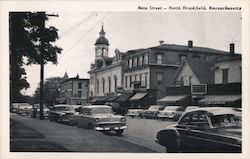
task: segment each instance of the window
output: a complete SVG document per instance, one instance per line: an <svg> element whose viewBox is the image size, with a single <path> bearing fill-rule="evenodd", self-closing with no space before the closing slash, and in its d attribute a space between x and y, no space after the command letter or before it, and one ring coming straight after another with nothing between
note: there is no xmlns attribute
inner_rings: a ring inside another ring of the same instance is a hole
<svg viewBox="0 0 250 159"><path fill-rule="evenodd" d="M129 82L130 89L132 86L132 76L128 77L130 78L129 80L130 84Z"/></svg>
<svg viewBox="0 0 250 159"><path fill-rule="evenodd" d="M141 66L142 64L142 63L143 58L140 54L138 62L138 66Z"/></svg>
<svg viewBox="0 0 250 159"><path fill-rule="evenodd" d="M162 85L163 78L163 74L161 73L157 73L156 77L157 79L157 85Z"/></svg>
<svg viewBox="0 0 250 159"><path fill-rule="evenodd" d="M100 85L99 80L97 80L97 93L99 93L99 89Z"/></svg>
<svg viewBox="0 0 250 159"><path fill-rule="evenodd" d="M147 87L148 83L148 76L149 75L145 74L145 87Z"/></svg>
<svg viewBox="0 0 250 159"><path fill-rule="evenodd" d="M228 69L222 69L222 83L228 83Z"/></svg>
<svg viewBox="0 0 250 159"><path fill-rule="evenodd" d="M139 74L139 80L141 83L142 79L142 74Z"/></svg>
<svg viewBox="0 0 250 159"><path fill-rule="evenodd" d="M115 92L117 88L117 77L118 76L114 75L114 82Z"/></svg>
<svg viewBox="0 0 250 159"><path fill-rule="evenodd" d="M161 54L157 54L157 64L162 64L163 62L162 63L163 59L163 55Z"/></svg>
<svg viewBox="0 0 250 159"><path fill-rule="evenodd" d="M82 91L78 91L78 96L79 98L82 97Z"/></svg>
<svg viewBox="0 0 250 159"><path fill-rule="evenodd" d="M186 125L198 127L209 127L209 125L207 117L205 113L199 112L192 112L194 113L189 113L184 116L179 123L179 124L184 125Z"/></svg>
<svg viewBox="0 0 250 159"><path fill-rule="evenodd" d="M111 79L112 78L108 77L108 82L109 88L108 86L108 91L111 92Z"/></svg>
<svg viewBox="0 0 250 159"><path fill-rule="evenodd" d="M102 78L102 86L103 90L102 90L104 94L105 90L105 80L106 79Z"/></svg>
<svg viewBox="0 0 250 159"><path fill-rule="evenodd" d="M137 67L137 58L136 56L133 60L133 67Z"/></svg>
<svg viewBox="0 0 250 159"><path fill-rule="evenodd" d="M132 68L133 62L132 64L132 59L133 58L129 59L129 68Z"/></svg>
<svg viewBox="0 0 250 159"><path fill-rule="evenodd" d="M127 86L128 81L128 77L126 75L125 77L125 88L127 88L128 84Z"/></svg>
<svg viewBox="0 0 250 159"><path fill-rule="evenodd" d="M78 83L78 89L82 89L82 83L80 83L82 82Z"/></svg>
<svg viewBox="0 0 250 159"><path fill-rule="evenodd" d="M137 75L134 75L134 81L137 81Z"/></svg>
<svg viewBox="0 0 250 159"><path fill-rule="evenodd" d="M148 54L145 54L144 57L144 64L148 64Z"/></svg>

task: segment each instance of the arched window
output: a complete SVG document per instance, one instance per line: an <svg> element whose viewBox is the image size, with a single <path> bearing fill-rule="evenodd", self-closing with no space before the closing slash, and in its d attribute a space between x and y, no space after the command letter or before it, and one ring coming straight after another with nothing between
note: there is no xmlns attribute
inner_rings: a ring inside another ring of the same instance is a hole
<svg viewBox="0 0 250 159"><path fill-rule="evenodd" d="M111 79L112 78L108 77L108 83L109 87L108 88L109 92L111 92Z"/></svg>
<svg viewBox="0 0 250 159"><path fill-rule="evenodd" d="M100 84L98 79L96 82L97 84L96 90L97 88L97 93L98 95L99 91Z"/></svg>
<svg viewBox="0 0 250 159"><path fill-rule="evenodd" d="M105 92L105 80L106 79L102 78L102 81L103 93Z"/></svg>
<svg viewBox="0 0 250 159"><path fill-rule="evenodd" d="M117 86L117 77L118 76L114 75L114 86L116 92Z"/></svg>

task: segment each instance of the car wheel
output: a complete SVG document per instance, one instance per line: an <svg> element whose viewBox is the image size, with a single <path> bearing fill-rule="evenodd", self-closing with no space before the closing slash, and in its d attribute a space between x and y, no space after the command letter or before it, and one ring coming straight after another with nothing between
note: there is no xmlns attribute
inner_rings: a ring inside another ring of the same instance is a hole
<svg viewBox="0 0 250 159"><path fill-rule="evenodd" d="M165 121L165 118L161 118L162 121Z"/></svg>
<svg viewBox="0 0 250 159"><path fill-rule="evenodd" d="M122 135L124 130L117 130L116 133L117 136L121 136Z"/></svg>

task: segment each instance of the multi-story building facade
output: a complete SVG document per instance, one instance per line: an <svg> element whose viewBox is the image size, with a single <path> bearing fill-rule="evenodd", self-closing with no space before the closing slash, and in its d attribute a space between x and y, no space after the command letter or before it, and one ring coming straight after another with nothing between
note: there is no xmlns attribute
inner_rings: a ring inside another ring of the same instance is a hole
<svg viewBox="0 0 250 159"><path fill-rule="evenodd" d="M166 95L166 87L170 86L172 83L179 67L182 63L184 59L191 61L206 61L208 64L218 60L222 60L237 56L231 48L234 45L230 45L230 51L223 51L209 48L193 46L193 42L188 40L188 45L165 44L162 40L158 46L142 49L132 50L125 52L120 52L116 49L114 57L109 57L109 43L105 36L103 25L99 37L96 41L95 46L95 60L91 67L89 72L90 76L89 94L92 98L110 95L117 95L117 88L119 88L119 93L126 92L133 92L133 96L126 95L129 99L131 105L146 105L146 107L151 104L156 103L156 101ZM121 101L125 101L122 98Z"/></svg>
<svg viewBox="0 0 250 159"><path fill-rule="evenodd" d="M90 97L93 97L104 96L108 94L116 94L116 90L117 88L122 86L122 59L120 52L117 50L115 50L115 57L109 57L109 43L105 36L105 31L104 33L103 25L100 33L100 37L96 40L95 47L95 60L93 64L91 64L91 67L89 72L88 73L90 74L89 93Z"/></svg>
<svg viewBox="0 0 250 159"><path fill-rule="evenodd" d="M78 75L76 77L72 78L65 79L65 80L61 82L60 87L60 98L57 99L58 103L61 103L73 105L85 105L88 101L88 91L89 79L85 79L81 78L80 79Z"/></svg>

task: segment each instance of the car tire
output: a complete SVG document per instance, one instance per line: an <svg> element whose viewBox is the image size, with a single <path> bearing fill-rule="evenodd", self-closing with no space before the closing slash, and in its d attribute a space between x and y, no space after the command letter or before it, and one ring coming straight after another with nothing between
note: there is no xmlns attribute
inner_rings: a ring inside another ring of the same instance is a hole
<svg viewBox="0 0 250 159"><path fill-rule="evenodd" d="M165 118L161 118L162 121L165 121Z"/></svg>
<svg viewBox="0 0 250 159"><path fill-rule="evenodd" d="M116 130L116 134L117 136L121 136L122 135L124 130Z"/></svg>

